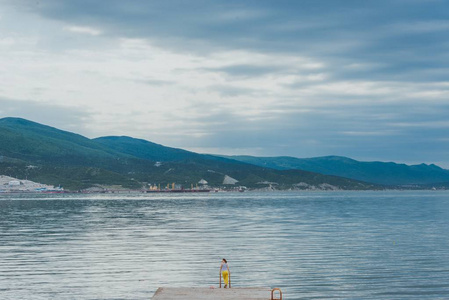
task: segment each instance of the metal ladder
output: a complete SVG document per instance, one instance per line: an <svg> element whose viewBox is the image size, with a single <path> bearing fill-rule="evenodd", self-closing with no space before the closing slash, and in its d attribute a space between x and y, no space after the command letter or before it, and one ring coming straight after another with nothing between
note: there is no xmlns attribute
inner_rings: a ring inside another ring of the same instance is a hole
<svg viewBox="0 0 449 300"><path fill-rule="evenodd" d="M271 300L282 300L283 298L281 289L277 288L273 288L275 289L272 289L271 294ZM277 291L279 292L279 297L281 298L274 298L274 292Z"/></svg>

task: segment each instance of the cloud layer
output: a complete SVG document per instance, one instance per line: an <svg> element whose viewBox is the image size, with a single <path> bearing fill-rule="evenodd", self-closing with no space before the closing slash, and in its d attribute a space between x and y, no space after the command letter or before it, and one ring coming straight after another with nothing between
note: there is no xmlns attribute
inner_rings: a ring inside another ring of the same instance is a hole
<svg viewBox="0 0 449 300"><path fill-rule="evenodd" d="M49 0L45 1L0 1L0 105L0 116L17 115L68 129L90 136L123 134L147 139L164 144L198 151L231 154L286 155L305 157L325 155L342 155L364 160L436 163L447 167L449 95L449 5L444 1L395 0L391 1L202 1L90 1ZM70 125L61 126L61 117L54 115L42 119L42 112L54 110L69 116ZM31 112L25 107L36 107Z"/></svg>

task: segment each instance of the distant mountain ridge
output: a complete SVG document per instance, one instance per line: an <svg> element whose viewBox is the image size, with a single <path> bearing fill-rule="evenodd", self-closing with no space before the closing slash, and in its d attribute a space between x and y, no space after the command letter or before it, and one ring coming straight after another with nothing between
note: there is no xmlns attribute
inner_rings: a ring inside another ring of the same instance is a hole
<svg viewBox="0 0 449 300"><path fill-rule="evenodd" d="M180 149L167 147L147 141L130 137L105 137L90 139L80 135L19 118L2 118L0 122L0 174L23 179L27 178L34 181L64 187L72 190L105 185L112 185L135 189L145 187L147 183L157 183L162 185L176 183L189 187L203 179L213 186L223 186L224 178L230 177L238 180L238 184L253 188L275 187L281 189L302 189L306 188L329 189L377 189L375 185L354 180L299 170L279 170L261 167L231 159L209 155L200 154Z"/></svg>
<svg viewBox="0 0 449 300"><path fill-rule="evenodd" d="M281 170L297 169L329 175L337 176L385 185L425 185L449 182L449 171L433 164L408 165L389 162L362 162L345 157L335 156L329 156L312 158L278 157L231 156L225 156L225 157L260 166L270 168Z"/></svg>
<svg viewBox="0 0 449 300"><path fill-rule="evenodd" d="M145 140L141 139L138 139L126 136L107 136L93 139L96 142L108 148L111 148L118 152L153 161L164 161L183 160L196 158L200 158L202 155L181 149L168 147Z"/></svg>
<svg viewBox="0 0 449 300"><path fill-rule="evenodd" d="M116 157L119 153L105 147L87 138L77 134L64 131L55 128L19 118L4 118L0 120L1 138L2 142L0 147L2 155L12 157L19 159L41 162L55 162L63 164L78 164L82 165L87 163L96 164L98 160Z"/></svg>

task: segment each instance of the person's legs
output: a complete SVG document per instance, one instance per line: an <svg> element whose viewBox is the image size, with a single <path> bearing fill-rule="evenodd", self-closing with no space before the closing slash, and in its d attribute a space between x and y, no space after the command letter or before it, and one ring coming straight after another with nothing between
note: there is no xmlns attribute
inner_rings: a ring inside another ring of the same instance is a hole
<svg viewBox="0 0 449 300"><path fill-rule="evenodd" d="M227 288L228 283L229 279L228 275L228 271L226 270L227 271L223 271L222 274L224 282L225 283L224 288Z"/></svg>

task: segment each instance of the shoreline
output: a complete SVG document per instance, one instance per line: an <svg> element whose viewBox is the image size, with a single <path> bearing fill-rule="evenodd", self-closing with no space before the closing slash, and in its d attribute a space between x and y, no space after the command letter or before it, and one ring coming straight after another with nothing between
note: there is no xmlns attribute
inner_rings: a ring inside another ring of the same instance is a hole
<svg viewBox="0 0 449 300"><path fill-rule="evenodd" d="M6 191L0 190L0 195L24 194L37 195L60 194L98 195L104 195L111 194L109 195L130 194L205 194L212 193L210 194L221 193L241 193L244 191L232 190L166 190L156 191L128 190L105 191L26 191L22 190L14 191ZM253 189L246 190L245 193L295 193L299 192L310 193L327 193L350 192L406 192L415 191L440 192L449 191L448 189L433 189L429 188L425 189L408 189L400 188L394 189L382 189L360 190L316 190L275 190Z"/></svg>

